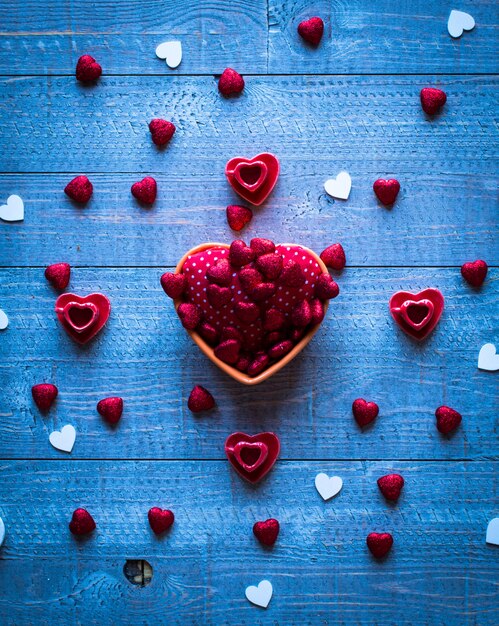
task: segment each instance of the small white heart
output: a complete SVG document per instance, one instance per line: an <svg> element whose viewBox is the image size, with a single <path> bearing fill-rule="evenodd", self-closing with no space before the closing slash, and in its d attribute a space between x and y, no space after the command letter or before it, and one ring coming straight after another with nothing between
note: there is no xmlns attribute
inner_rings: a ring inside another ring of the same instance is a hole
<svg viewBox="0 0 499 626"><path fill-rule="evenodd" d="M343 171L338 174L336 178L329 179L325 182L324 187L327 194L333 197L338 199L347 200L349 196L351 189L352 182L350 176L347 171Z"/></svg>
<svg viewBox="0 0 499 626"><path fill-rule="evenodd" d="M3 521L1 517L0 518L0 546L2 545L5 537L5 526Z"/></svg>
<svg viewBox="0 0 499 626"><path fill-rule="evenodd" d="M478 368L482 370L489 371L499 371L499 356L497 353L495 344L488 343L484 344L480 350L478 360Z"/></svg>
<svg viewBox="0 0 499 626"><path fill-rule="evenodd" d="M174 69L180 65L182 58L182 47L180 41L168 41L170 42L165 42L158 45L155 52L158 58L166 60L166 64L171 68Z"/></svg>
<svg viewBox="0 0 499 626"><path fill-rule="evenodd" d="M245 595L249 602L263 608L267 608L268 605L272 597L273 591L272 584L267 580L263 580L256 586L248 586L245 591Z"/></svg>
<svg viewBox="0 0 499 626"><path fill-rule="evenodd" d="M50 442L53 447L59 450L70 453L72 451L75 441L76 435L76 431L72 425L66 425L59 431L55 431L50 434L49 439Z"/></svg>
<svg viewBox="0 0 499 626"><path fill-rule="evenodd" d="M341 490L343 485L343 481L340 477L336 476L330 477L324 473L319 473L315 479L315 486L317 490L321 496L324 500L328 500L337 495Z"/></svg>
<svg viewBox="0 0 499 626"><path fill-rule="evenodd" d="M486 538L487 543L495 545L499 545L499 518L493 518L489 523L487 527Z"/></svg>
<svg viewBox="0 0 499 626"><path fill-rule="evenodd" d="M0 219L11 222L20 221L24 220L24 204L22 199L17 195L10 195L7 200L7 204L0 206Z"/></svg>
<svg viewBox="0 0 499 626"><path fill-rule="evenodd" d="M464 30L468 31L472 30L475 26L475 21L473 17L468 13L456 10L451 10L448 20L448 24L447 25L449 34L454 38L458 38L462 35Z"/></svg>
<svg viewBox="0 0 499 626"><path fill-rule="evenodd" d="M0 309L0 330L3 330L7 328L9 323L8 317L4 311Z"/></svg>

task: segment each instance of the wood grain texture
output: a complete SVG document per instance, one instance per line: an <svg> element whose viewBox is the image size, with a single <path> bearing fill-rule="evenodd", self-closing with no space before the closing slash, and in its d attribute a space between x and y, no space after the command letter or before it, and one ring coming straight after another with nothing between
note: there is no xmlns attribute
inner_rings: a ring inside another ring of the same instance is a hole
<svg viewBox="0 0 499 626"><path fill-rule="evenodd" d="M6 172L31 172L35 162L45 174L0 176L1 197L18 192L26 201L26 219L20 224L0 224L0 233L7 235L0 251L1 265L43 265L60 258L82 265L112 265L171 265L196 242L231 238L224 214L226 205L240 200L228 187L223 171L226 161L239 152L250 156L263 150L273 150L281 160L282 171L277 187L265 207L259 209L244 236L271 235L278 240L293 240L299 231L300 241L319 250L332 241L342 240L351 265L459 265L467 259L483 257L491 264L498 263L499 237L494 226L497 209L495 176L497 131L492 124L496 78L440 78L450 98L445 115L430 121L421 110L418 95L420 86L433 83L431 77L318 78L312 77L251 78L242 99L227 101L219 97L212 78L133 78L106 78L97 90L86 90L66 78L4 79L3 104L14 114L1 120L0 150L11 157L3 160ZM87 173L96 186L93 198L83 210L63 195L64 186L76 173ZM147 122L157 114L172 118L179 128L168 149L159 152L151 142ZM131 184L148 173L158 178L159 194L155 207L148 211L137 206L129 191ZM403 188L392 210L379 206L371 187L375 179L396 176ZM354 180L349 202L336 201L326 195L322 184L345 168ZM168 96L168 106L158 103L161 92ZM48 177L46 172L68 172Z"/></svg>
<svg viewBox="0 0 499 626"><path fill-rule="evenodd" d="M69 290L82 294L100 290L109 296L113 308L107 328L84 348L74 343L57 323L53 311L56 294L43 278L43 269L2 270L1 302L10 319L9 329L2 334L0 366L5 391L0 406L0 457L62 458L66 455L50 448L47 435L67 423L75 425L78 435L72 458L223 458L223 444L229 433L239 429L251 433L274 429L282 439L282 458L336 458L343 459L382 458L419 459L484 458L497 453L497 378L492 374L476 369L479 348L486 342L497 340L497 270L493 269L480 293L472 291L463 281L458 269L347 269L339 278L341 294L332 304L325 323L308 348L279 374L256 388L245 388L222 373L201 354L182 328L171 303L159 286L160 269L79 269L74 269ZM447 302L441 322L426 342L418 345L396 328L388 312L388 299L398 289L418 290L430 286L440 288ZM212 391L219 406L213 413L195 418L187 409L186 400L194 384L202 384ZM374 427L361 432L351 416L351 403L357 396L375 400L382 409ZM98 400L109 395L121 395L125 400L125 413L119 426L111 431L94 410ZM44 418L31 401L30 387L39 382L54 382L61 392L55 408ZM463 425L452 437L441 437L435 428L434 410L444 403L463 413Z"/></svg>
<svg viewBox="0 0 499 626"><path fill-rule="evenodd" d="M228 65L249 73L265 73L267 69L267 0L235 0L228 5L224 0L184 0L180 3L174 0L101 0L97 2L56 0L50 2L5 0L0 6L0 74L17 75L32 74L59 74L74 75L77 59L83 54L91 54L102 64L104 74L158 74L220 74ZM178 69L172 71L155 54L156 45L169 40L180 40L183 48L183 59Z"/></svg>
<svg viewBox="0 0 499 626"><path fill-rule="evenodd" d="M3 592L0 601L4 624L119 624L123 623L206 624L436 624L493 624L498 608L497 582L492 573L498 550L484 542L486 525L495 512L493 503L497 495L497 463L365 462L278 463L263 483L251 487L234 474L226 462L65 462L3 462L0 467L0 512L8 528L0 568ZM73 508L85 505L96 518L97 530L91 538L76 541L66 528ZM121 572L127 558L147 558L153 567L152 583L142 590L131 586ZM173 509L177 519L169 534L157 540L147 525L147 509L154 504ZM398 504L388 504L377 490L376 479L393 468L401 472L407 481ZM272 516L279 518L282 529L274 549L262 549L251 533L253 522ZM365 537L373 530L389 530L395 538L394 549L383 562L372 559L365 545ZM324 503L314 488L314 476L323 470L343 477L344 489L334 500ZM266 612L250 605L244 598L244 588L265 578L272 580L274 596Z"/></svg>
<svg viewBox="0 0 499 626"><path fill-rule="evenodd" d="M447 73L478 74L498 71L497 38L499 15L498 4L493 0L464 0L455 5L444 0L399 2L388 0L352 0L317 0L312 3L307 0L269 0L269 73L374 74ZM324 38L317 49L305 44L296 31L299 22L315 15L320 16L325 22ZM452 39L447 30L447 21L452 8L471 13L476 20L475 30L466 33L459 39Z"/></svg>

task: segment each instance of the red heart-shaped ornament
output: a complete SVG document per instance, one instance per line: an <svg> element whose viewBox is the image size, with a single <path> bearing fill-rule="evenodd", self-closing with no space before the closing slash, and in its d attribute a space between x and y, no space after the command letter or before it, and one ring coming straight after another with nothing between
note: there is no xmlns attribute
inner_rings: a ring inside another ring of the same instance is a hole
<svg viewBox="0 0 499 626"><path fill-rule="evenodd" d="M400 186L399 182L395 179L377 179L373 185L373 189L376 195L380 202L386 206L388 206L394 203L400 190Z"/></svg>
<svg viewBox="0 0 499 626"><path fill-rule="evenodd" d="M103 327L106 323L110 313L111 307L110 302L107 297L99 293L95 293L84 297L69 293L60 295L55 304L55 310L59 321L68 334L76 341L81 344L85 344L97 334Z"/></svg>
<svg viewBox="0 0 499 626"><path fill-rule="evenodd" d="M280 527L278 520L273 518L271 518L264 521L260 521L255 523L253 527L253 532L255 536L261 543L265 545L270 546L274 544L277 538L279 533Z"/></svg>
<svg viewBox="0 0 499 626"><path fill-rule="evenodd" d="M444 305L444 297L438 289L428 288L417 294L404 291L397 292L391 298L389 304L390 312L393 318L404 332L417 340L421 340L427 337L435 327L439 320L443 311Z"/></svg>
<svg viewBox="0 0 499 626"><path fill-rule="evenodd" d="M155 534L160 534L164 532L170 528L174 522L174 515L172 511L168 510L163 510L158 507L152 507L148 512L148 520L151 528Z"/></svg>
<svg viewBox="0 0 499 626"><path fill-rule="evenodd" d="M270 471L276 460L280 450L280 443L278 437L274 433L268 432L261 433L254 435L249 435L240 432L236 432L229 436L225 443L225 450L228 460L237 472L244 478L250 482L255 483L261 479Z"/></svg>
<svg viewBox="0 0 499 626"><path fill-rule="evenodd" d="M243 157L235 157L228 161L226 165L225 172L228 182L239 195L249 202L257 206L263 203L272 191L277 181L280 169L279 162L275 156L269 153L262 153L250 159Z"/></svg>
<svg viewBox="0 0 499 626"><path fill-rule="evenodd" d="M221 369L243 384L256 384L266 379L293 359L308 343L324 318L329 298L338 294L337 286L327 272L327 268L318 256L306 248L292 244L274 244L270 240L252 239L249 246L237 239L230 247L225 244L204 244L189 251L178 264L176 271L186 278L181 293L175 300L175 306L182 323L201 350ZM327 277L337 289L323 290L321 277Z"/></svg>
<svg viewBox="0 0 499 626"><path fill-rule="evenodd" d="M376 558L380 558L384 556L389 552L392 547L393 543L393 536L389 533L373 533L375 532L369 534L366 540L367 545L370 551Z"/></svg>

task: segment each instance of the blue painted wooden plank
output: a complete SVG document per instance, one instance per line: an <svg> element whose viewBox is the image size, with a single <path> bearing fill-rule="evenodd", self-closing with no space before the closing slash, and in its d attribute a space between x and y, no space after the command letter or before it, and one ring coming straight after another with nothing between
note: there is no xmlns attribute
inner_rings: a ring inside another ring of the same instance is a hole
<svg viewBox="0 0 499 626"><path fill-rule="evenodd" d="M460 623L493 624L499 607L496 581L497 549L484 543L487 521L495 515L497 463L485 462L450 463L440 462L342 462L278 463L265 481L255 487L242 482L224 462L19 462L1 463L0 512L8 527L0 561L1 607L4 624L131 623L202 624L298 624L334 623L339 624L429 624ZM76 542L66 528L72 509L83 504L93 513L98 527L92 538ZM131 587L121 572L126 558L146 558L153 567L152 583L143 590ZM173 509L177 520L170 533L158 541L151 533L146 518L148 507L158 504ZM378 492L375 479L394 468L407 480L399 503L388 505ZM395 538L394 549L384 562L376 562L366 550L365 537L371 530L389 530ZM279 518L282 529L274 549L263 549L250 532L254 521L272 516ZM344 489L334 501L322 502L313 485L314 476L322 470L344 477ZM251 606L244 598L244 588L266 577L272 581L275 594L266 612Z"/></svg>
<svg viewBox="0 0 499 626"><path fill-rule="evenodd" d="M347 2L331 2L327 0L317 0L311 3L307 0L269 0L269 73L371 74L440 73L485 73L498 71L497 27L499 20L498 4L493 0L463 0L456 5L443 0L435 0L429 4L426 0L395 2L388 0L354 0ZM297 32L297 26L303 20L316 15L325 21L325 30L322 42L317 49L305 44ZM452 7L470 13L475 19L477 28L458 39L451 38L447 30L447 21Z"/></svg>
<svg viewBox="0 0 499 626"><path fill-rule="evenodd" d="M341 3L318 0L311 5L308 1L271 0L268 4L263 0L238 0L236 5L217 0L213 2L188 0L179 7L178 2L153 0L123 0L118 4L111 2L88 3L83 0L74 0L69 7L63 0L54 0L48 9L45 3L28 0L22 3L6 0L0 8L0 74L72 74L79 54L90 53L97 57L108 74L167 74L171 71L153 54L157 43L173 38L181 40L184 48L184 59L177 72L185 74L218 74L228 65L250 74L315 73L349 74L394 73L497 73L497 4L492 0L464 0L458 7L474 15L478 26L457 41L449 36L446 26L451 7L445 0L436 0L429 5L423 0L393 4L390 0L379 0L374 4L366 0ZM317 51L304 45L296 30L298 23L312 14L322 16L327 26L323 40Z"/></svg>
<svg viewBox="0 0 499 626"><path fill-rule="evenodd" d="M142 209L130 194L130 185L145 174L95 174L90 176L94 186L94 196L84 209L76 207L62 192L72 174L0 175L0 199L6 199L12 192L21 195L27 207L23 223L0 223L0 266L43 266L63 259L73 265L154 266L174 265L183 254L195 244L205 241L229 241L239 236L249 241L254 236L271 236L277 241L301 241L319 252L331 242L341 241L347 255L348 264L354 266L405 265L460 265L467 260L484 257L490 265L499 264L499 234L495 226L497 211L494 163L482 161L473 175L458 173L465 165L433 164L438 169L422 172L423 164L414 160L352 163L350 169L355 179L349 202L335 201L324 192L323 184L329 172L338 172L343 165L332 155L326 159L304 162L282 158L281 163L285 171L266 206L255 211L253 221L239 234L230 230L226 218L226 204L241 202L226 184L222 162L212 172L196 172L191 176L173 173L154 173L160 191L153 209ZM381 207L372 190L372 182L379 176L389 176L394 173L404 186L392 210Z"/></svg>
<svg viewBox="0 0 499 626"><path fill-rule="evenodd" d="M497 269L492 269L481 292L474 292L463 282L458 269L346 269L339 278L341 294L332 304L325 323L308 348L291 364L267 382L254 388L243 387L222 373L202 355L183 330L159 284L160 269L74 269L70 289L82 294L100 290L109 296L113 307L108 326L91 344L81 348L69 338L55 320L53 308L57 293L44 280L42 269L1 270L0 305L10 317L10 327L0 335L0 369L4 390L0 405L0 453L1 457L60 458L65 455L52 449L48 441L49 432L71 422L79 431L73 458L223 458L223 444L229 433L239 429L248 432L275 430L282 439L282 457L288 459L434 458L438 459L487 458L499 451L495 434L498 405L495 374L477 370L478 351L484 343L497 340ZM395 327L387 309L390 295L400 289L418 290L429 286L441 288L447 302L441 322L425 343L416 344ZM109 395L123 395L126 409L118 429L109 430L95 411L96 401ZM357 396L375 400L382 410L374 427L361 433L351 416L351 403ZM211 389L219 406L212 414L195 418L186 407L187 396L196 383ZM61 390L55 408L46 416L41 416L31 400L31 384L52 380ZM441 437L435 428L434 410L444 403L463 413L463 425L451 438Z"/></svg>
<svg viewBox="0 0 499 626"><path fill-rule="evenodd" d="M172 0L130 0L89 2L74 0L69 4L64 0L52 0L48 3L35 0L17 1L7 0L0 5L0 74L14 75L35 74L74 74L77 59L83 54L92 54L101 64L105 74L148 74L167 75L173 72L155 54L156 46L163 41L180 40L183 47L183 60L175 74L220 74L228 65L242 72L265 73L267 68L267 0L239 0L229 6L221 0L183 0L181 4Z"/></svg>

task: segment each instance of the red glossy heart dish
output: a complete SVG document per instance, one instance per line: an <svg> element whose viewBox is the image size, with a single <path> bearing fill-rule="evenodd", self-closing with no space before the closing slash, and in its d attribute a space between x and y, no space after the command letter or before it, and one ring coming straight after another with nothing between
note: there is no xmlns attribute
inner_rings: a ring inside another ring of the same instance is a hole
<svg viewBox="0 0 499 626"><path fill-rule="evenodd" d="M243 384L253 385L263 381L290 362L307 344L320 326L328 306L328 299L336 296L339 290L320 258L312 250L293 244L274 244L269 240L253 239L248 246L239 239L231 245L215 243L203 244L189 251L180 261L174 274L164 274L161 281L168 295L174 298L175 306L183 325L200 348L218 367ZM165 284L171 280L173 291Z"/></svg>
<svg viewBox="0 0 499 626"><path fill-rule="evenodd" d="M255 483L262 479L270 470L274 464L278 456L280 449L280 443L278 437L274 433L268 432L261 433L254 435L249 435L240 432L236 432L229 436L225 443L225 452L230 463L239 474L241 476L251 483Z"/></svg>
<svg viewBox="0 0 499 626"><path fill-rule="evenodd" d="M262 153L250 159L243 157L235 157L229 160L226 165L225 172L228 182L236 192L243 198L252 204L258 206L264 202L272 191L276 184L280 169L279 162L275 156L269 153Z"/></svg>
<svg viewBox="0 0 499 626"><path fill-rule="evenodd" d="M416 294L404 291L397 292L391 298L389 304L390 312L393 318L404 332L417 340L423 340L430 334L437 324L440 318L444 308L444 297L438 289L428 288Z"/></svg>
<svg viewBox="0 0 499 626"><path fill-rule="evenodd" d="M59 321L70 337L80 344L85 344L97 334L104 326L109 318L111 307L109 299L102 294L98 293L91 294L84 297L69 293L65 293L58 297L55 306L55 310Z"/></svg>

